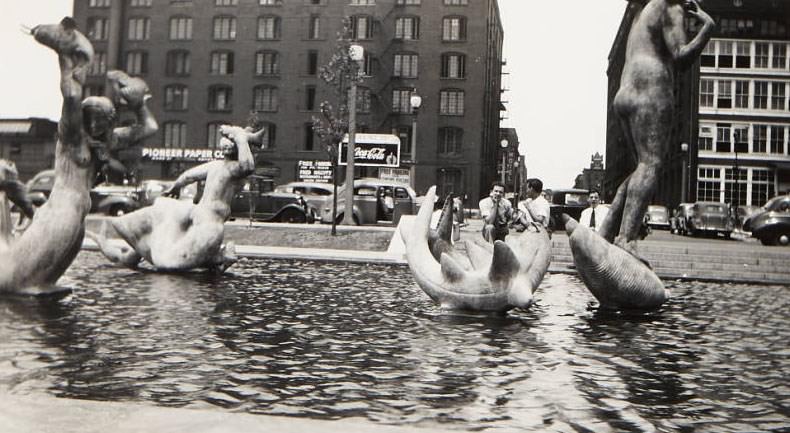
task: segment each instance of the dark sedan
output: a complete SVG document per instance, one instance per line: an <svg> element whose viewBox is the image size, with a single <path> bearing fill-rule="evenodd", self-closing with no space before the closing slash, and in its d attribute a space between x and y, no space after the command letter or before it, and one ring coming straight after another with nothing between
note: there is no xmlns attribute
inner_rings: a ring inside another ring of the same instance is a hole
<svg viewBox="0 0 790 433"><path fill-rule="evenodd" d="M744 231L751 231L752 236L760 240L763 245L786 245L790 244L790 195L783 195L771 199L761 210L757 211L744 222Z"/></svg>
<svg viewBox="0 0 790 433"><path fill-rule="evenodd" d="M305 200L298 194L273 191L273 185L271 180L257 176L250 176L242 185L240 189L235 193L231 205L231 218L247 218L269 222L308 223L314 222L314 218Z"/></svg>
<svg viewBox="0 0 790 433"><path fill-rule="evenodd" d="M693 236L700 235L709 234L713 235L722 234L729 239L734 227L728 204L716 202L696 202L692 209L692 215L688 222L687 230L689 235Z"/></svg>

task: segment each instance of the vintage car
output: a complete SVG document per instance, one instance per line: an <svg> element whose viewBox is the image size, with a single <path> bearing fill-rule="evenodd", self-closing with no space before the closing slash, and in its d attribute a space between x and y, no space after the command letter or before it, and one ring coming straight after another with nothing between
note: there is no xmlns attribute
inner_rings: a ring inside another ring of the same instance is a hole
<svg viewBox="0 0 790 433"><path fill-rule="evenodd" d="M308 182L290 182L285 184L276 186L274 192L300 194L305 199L315 219L320 219L321 210L327 198L332 195L334 186L330 183Z"/></svg>
<svg viewBox="0 0 790 433"><path fill-rule="evenodd" d="M673 232L674 233L682 235L688 235L688 227L689 221L692 215L693 207L694 203L680 203L675 210L672 218Z"/></svg>
<svg viewBox="0 0 790 433"><path fill-rule="evenodd" d="M312 214L309 210L307 203L298 194L275 191L272 180L266 177L254 175L248 177L234 194L231 204L231 213L230 218L249 218L253 220L261 220L267 222L310 223L314 222Z"/></svg>
<svg viewBox="0 0 790 433"><path fill-rule="evenodd" d="M732 218L730 214L729 206L725 203L700 201L694 204L692 210L693 214L687 223L687 233L692 236L707 234L717 235L722 234L729 239L734 227Z"/></svg>
<svg viewBox="0 0 790 433"><path fill-rule="evenodd" d="M746 205L741 205L736 208L734 219L735 228L739 230L744 230L744 225L750 217L762 208L758 206Z"/></svg>
<svg viewBox="0 0 790 433"><path fill-rule="evenodd" d="M561 216L563 213L567 214L578 221L583 210L589 206L589 191L585 189L577 189L545 189L546 197L550 204L550 214L549 229L554 231L563 230Z"/></svg>
<svg viewBox="0 0 790 433"><path fill-rule="evenodd" d="M106 214L112 216L119 216L134 211L142 206L138 198L139 189L135 186L105 184L96 185L90 192L91 202L91 212Z"/></svg>
<svg viewBox="0 0 790 433"><path fill-rule="evenodd" d="M418 198L415 192L409 185L394 181L374 178L363 178L354 180L353 220L357 224L379 224L396 225L402 215L416 214L418 203ZM345 196L345 184L338 189L337 204L337 222L342 221L346 209ZM321 223L332 223L333 195L326 198L321 214ZM388 194L392 197L392 209L387 208L386 199Z"/></svg>
<svg viewBox="0 0 790 433"><path fill-rule="evenodd" d="M763 245L786 245L790 244L790 195L784 195L775 197L767 202L764 206L745 221L743 230L752 232L752 236L760 240Z"/></svg>
<svg viewBox="0 0 790 433"><path fill-rule="evenodd" d="M54 185L55 175L55 171L51 169L47 169L38 173L26 183L26 188L29 196L33 204L38 207L44 204L48 198Z"/></svg>
<svg viewBox="0 0 790 433"><path fill-rule="evenodd" d="M647 225L652 229L670 229L670 218L668 208L662 205L649 205L645 215Z"/></svg>

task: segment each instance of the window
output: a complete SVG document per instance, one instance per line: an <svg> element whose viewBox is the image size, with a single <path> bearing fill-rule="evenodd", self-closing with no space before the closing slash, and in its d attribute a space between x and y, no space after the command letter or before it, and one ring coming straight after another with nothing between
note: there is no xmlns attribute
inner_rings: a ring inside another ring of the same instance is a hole
<svg viewBox="0 0 790 433"><path fill-rule="evenodd" d="M420 5L421 1L422 0L397 0L396 4L399 5Z"/></svg>
<svg viewBox="0 0 790 433"><path fill-rule="evenodd" d="M276 124L269 122L263 122L260 126L264 128L265 131L262 140L262 149L271 149L275 147L276 129Z"/></svg>
<svg viewBox="0 0 790 433"><path fill-rule="evenodd" d="M128 25L127 34L128 40L132 41L145 40L149 39L149 30L150 22L148 18L130 18L128 21Z"/></svg>
<svg viewBox="0 0 790 433"><path fill-rule="evenodd" d="M395 39L414 40L419 39L419 19L416 17L398 17L395 22Z"/></svg>
<svg viewBox="0 0 790 433"><path fill-rule="evenodd" d="M168 52L166 56L166 76L188 76L191 70L190 57L190 52L183 50L174 50Z"/></svg>
<svg viewBox="0 0 790 433"><path fill-rule="evenodd" d="M152 0L130 0L130 6L133 7L150 7L152 4Z"/></svg>
<svg viewBox="0 0 790 433"><path fill-rule="evenodd" d="M770 148L769 153L774 154L784 154L784 148L785 128L784 126L772 125L770 128Z"/></svg>
<svg viewBox="0 0 790 433"><path fill-rule="evenodd" d="M735 44L736 54L735 64L736 68L750 68L751 64L751 58L750 54L751 46L751 42L740 41Z"/></svg>
<svg viewBox="0 0 790 433"><path fill-rule="evenodd" d="M315 40L320 38L320 17L317 15L311 15L309 19L308 34L308 39Z"/></svg>
<svg viewBox="0 0 790 433"><path fill-rule="evenodd" d="M253 90L253 111L274 112L278 110L278 89L273 86L256 86Z"/></svg>
<svg viewBox="0 0 790 433"><path fill-rule="evenodd" d="M165 122L163 126L164 140L164 147L185 147L187 140L187 127L186 123L180 122Z"/></svg>
<svg viewBox="0 0 790 433"><path fill-rule="evenodd" d="M754 100L753 109L768 109L768 89L769 83L764 81L754 81Z"/></svg>
<svg viewBox="0 0 790 433"><path fill-rule="evenodd" d="M464 91L457 89L449 89L440 91L440 115L464 115Z"/></svg>
<svg viewBox="0 0 790 433"><path fill-rule="evenodd" d="M403 113L407 114L411 112L410 98L412 93L412 89L394 89L392 95L392 113Z"/></svg>
<svg viewBox="0 0 790 433"><path fill-rule="evenodd" d="M110 7L111 1L112 0L90 0L89 3L89 7L96 8L101 8Z"/></svg>
<svg viewBox="0 0 790 433"><path fill-rule="evenodd" d="M772 54L772 68L779 69L787 69L787 46L782 43L775 43L771 45L773 49Z"/></svg>
<svg viewBox="0 0 790 433"><path fill-rule="evenodd" d="M717 124L717 129L716 152L722 152L727 153L731 152L731 131L730 124Z"/></svg>
<svg viewBox="0 0 790 433"><path fill-rule="evenodd" d="M401 154L412 155L411 139L412 135L412 130L411 126L404 125L400 125L392 132L399 137L401 144Z"/></svg>
<svg viewBox="0 0 790 433"><path fill-rule="evenodd" d="M713 131L716 125L704 124L700 124L699 129L698 146L700 151L713 151Z"/></svg>
<svg viewBox="0 0 790 433"><path fill-rule="evenodd" d="M357 87L357 95L356 112L359 114L365 114L370 113L371 107L371 92L369 88L365 87Z"/></svg>
<svg viewBox="0 0 790 433"><path fill-rule="evenodd" d="M719 41L718 66L720 68L733 68L733 41Z"/></svg>
<svg viewBox="0 0 790 433"><path fill-rule="evenodd" d="M127 53L126 58L125 69L128 74L133 75L142 75L147 73L147 52L141 51L131 51Z"/></svg>
<svg viewBox="0 0 790 433"><path fill-rule="evenodd" d="M754 153L766 153L767 151L768 129L768 125L761 125L755 124L753 127L754 135L754 139L752 151Z"/></svg>
<svg viewBox="0 0 790 433"><path fill-rule="evenodd" d="M733 130L734 148L735 152L744 153L748 153L749 149L748 142L749 144L749 129L748 125L733 125Z"/></svg>
<svg viewBox="0 0 790 433"><path fill-rule="evenodd" d="M772 88L771 103L771 109L776 110L785 110L785 94L786 84L783 82L774 82L770 84Z"/></svg>
<svg viewBox="0 0 790 433"><path fill-rule="evenodd" d="M735 91L734 106L737 108L749 108L749 81L738 80L734 82L735 86Z"/></svg>
<svg viewBox="0 0 790 433"><path fill-rule="evenodd" d="M444 0L444 5L468 5L467 0Z"/></svg>
<svg viewBox="0 0 790 433"><path fill-rule="evenodd" d="M375 0L350 0L350 5L375 5Z"/></svg>
<svg viewBox="0 0 790 433"><path fill-rule="evenodd" d="M304 135L304 145L303 150L307 151L311 151L315 150L314 147L316 140L316 135L314 131L312 123L306 123L303 125Z"/></svg>
<svg viewBox="0 0 790 433"><path fill-rule="evenodd" d="M213 21L213 40L234 40L236 37L236 19L233 17L215 17Z"/></svg>
<svg viewBox="0 0 790 433"><path fill-rule="evenodd" d="M232 110L232 87L219 85L209 88L209 104L208 109L211 111L228 111Z"/></svg>
<svg viewBox="0 0 790 433"><path fill-rule="evenodd" d="M238 4L238 0L215 0L215 5L218 6L235 6Z"/></svg>
<svg viewBox="0 0 790 433"><path fill-rule="evenodd" d="M90 66L88 73L90 75L104 75L107 70L106 62L107 60L107 56L105 52L101 51L96 51L94 55L94 59Z"/></svg>
<svg viewBox="0 0 790 433"><path fill-rule="evenodd" d="M700 167L698 170L698 191L697 193L699 201L720 201L720 191L721 187L720 172L719 168L708 168Z"/></svg>
<svg viewBox="0 0 790 433"><path fill-rule="evenodd" d="M192 18L186 17L175 17L170 19L169 32L169 40L192 40Z"/></svg>
<svg viewBox="0 0 790 433"><path fill-rule="evenodd" d="M220 130L220 128L223 122L212 122L207 125L207 147L212 148L217 148L222 137Z"/></svg>
<svg viewBox="0 0 790 433"><path fill-rule="evenodd" d="M445 127L439 128L438 147L438 151L439 155L454 155L461 154L462 150L463 134L463 129L455 127Z"/></svg>
<svg viewBox="0 0 790 433"><path fill-rule="evenodd" d="M441 56L441 78L447 78L458 79L465 78L465 60L466 56L464 54L456 53L446 53Z"/></svg>
<svg viewBox="0 0 790 433"><path fill-rule="evenodd" d="M437 180L438 178L437 192L442 197L449 195L450 193L462 191L463 185L463 181L462 170L455 168L442 168L437 171Z"/></svg>
<svg viewBox="0 0 790 433"><path fill-rule="evenodd" d="M715 41L709 41L706 45L701 54L700 59L700 63L702 67L716 67L716 57L715 51L716 45Z"/></svg>
<svg viewBox="0 0 790 433"><path fill-rule="evenodd" d="M768 170L752 169L752 182L751 180L752 189L751 204L757 206L762 206L771 198L775 196L774 187L774 173Z"/></svg>
<svg viewBox="0 0 790 433"><path fill-rule="evenodd" d="M259 5L266 6L282 5L282 0L259 0Z"/></svg>
<svg viewBox="0 0 790 433"><path fill-rule="evenodd" d="M105 18L89 17L87 22L87 26L88 30L87 37L92 40L98 41L101 40L107 40L109 33L109 20Z"/></svg>
<svg viewBox="0 0 790 433"><path fill-rule="evenodd" d="M165 99L164 106L165 110L179 111L188 109L188 88L183 85L173 85L165 87Z"/></svg>
<svg viewBox="0 0 790 433"><path fill-rule="evenodd" d="M719 80L718 83L718 87L717 108L732 108L732 82L727 80Z"/></svg>
<svg viewBox="0 0 790 433"><path fill-rule="evenodd" d="M311 111L315 110L316 106L316 87L313 85L306 85L305 88L305 108L307 111ZM359 88L358 91L359 93Z"/></svg>
<svg viewBox="0 0 790 433"><path fill-rule="evenodd" d="M466 20L462 17L443 17L442 34L442 41L461 41L466 39Z"/></svg>
<svg viewBox="0 0 790 433"><path fill-rule="evenodd" d="M755 45L755 68L769 68L769 54L770 44L766 43L756 42Z"/></svg>
<svg viewBox="0 0 790 433"><path fill-rule="evenodd" d="M318 68L318 51L314 50L309 50L307 54L307 75L316 75Z"/></svg>
<svg viewBox="0 0 790 433"><path fill-rule="evenodd" d="M746 193L747 169L737 169L725 168L725 179L724 202L733 204L734 205L741 205L746 203Z"/></svg>
<svg viewBox="0 0 790 433"><path fill-rule="evenodd" d="M369 51L365 51L363 58L362 71L363 75L370 76L374 75L374 69L375 58Z"/></svg>
<svg viewBox="0 0 790 433"><path fill-rule="evenodd" d="M257 53L256 54L256 64L255 71L256 75L279 75L279 68L278 53L274 51L262 51Z"/></svg>
<svg viewBox="0 0 790 433"><path fill-rule="evenodd" d="M270 40L279 39L281 30L280 27L280 18L276 16L265 16L263 17L259 17L258 22L258 31L257 35L258 39L265 40Z"/></svg>
<svg viewBox="0 0 790 433"><path fill-rule="evenodd" d="M393 76L407 78L416 78L418 75L418 54L406 54L402 53L394 55L393 70Z"/></svg>
<svg viewBox="0 0 790 433"><path fill-rule="evenodd" d="M714 90L715 80L709 79L700 79L700 83L699 102L700 107L715 107L714 102Z"/></svg>
<svg viewBox="0 0 790 433"><path fill-rule="evenodd" d="M210 75L229 75L234 73L234 53L227 51L211 52L210 69Z"/></svg>
<svg viewBox="0 0 790 433"><path fill-rule="evenodd" d="M372 24L372 18L368 16L360 15L351 17L352 31L352 39L359 40L370 39L373 37Z"/></svg>

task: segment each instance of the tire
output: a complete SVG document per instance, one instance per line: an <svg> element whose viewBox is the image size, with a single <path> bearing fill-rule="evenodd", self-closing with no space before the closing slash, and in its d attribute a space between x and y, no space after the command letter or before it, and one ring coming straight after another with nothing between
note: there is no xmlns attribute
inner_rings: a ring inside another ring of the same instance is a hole
<svg viewBox="0 0 790 433"><path fill-rule="evenodd" d="M283 211L280 216L280 222L291 223L306 223L307 219L306 215L304 213L292 208L290 208Z"/></svg>
<svg viewBox="0 0 790 433"><path fill-rule="evenodd" d="M781 246L785 246L790 245L790 233L783 232L779 232L781 233L775 234L772 238L772 244L774 245Z"/></svg>

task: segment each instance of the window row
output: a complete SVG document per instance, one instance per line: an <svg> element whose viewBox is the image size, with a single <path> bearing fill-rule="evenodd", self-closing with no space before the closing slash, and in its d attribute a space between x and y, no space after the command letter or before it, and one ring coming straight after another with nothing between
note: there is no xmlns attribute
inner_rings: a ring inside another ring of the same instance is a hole
<svg viewBox="0 0 790 433"><path fill-rule="evenodd" d="M788 155L788 129L786 124L765 124L757 123L749 124L727 123L700 123L698 138L699 151L703 152Z"/></svg>
<svg viewBox="0 0 790 433"><path fill-rule="evenodd" d="M745 205L762 206L771 198L775 196L775 171L760 168L738 167L706 166L702 165L698 168L697 195L697 201L712 201L732 204L736 206Z"/></svg>
<svg viewBox="0 0 790 433"><path fill-rule="evenodd" d="M700 82L699 95L699 108L736 109L769 110L788 111L788 82L784 81L753 80L743 79L724 79L702 78Z"/></svg>
<svg viewBox="0 0 790 433"><path fill-rule="evenodd" d="M257 17L256 37L260 40L278 40L282 38L282 18L274 15ZM461 16L443 17L442 26L442 41L466 41L466 18ZM212 36L214 40L235 40L237 36L237 18L232 16L216 16L212 22ZM406 40L419 40L420 19L416 16L396 17L394 32L395 38ZM179 40L191 40L193 36L193 21L192 17L178 16L169 19L169 39L174 41ZM150 17L130 17L127 21L127 39L131 41L141 41L150 39ZM374 17L366 15L356 15L351 17L352 31L352 38L358 40L372 39L374 35ZM87 23L87 36L93 41L103 41L109 39L109 18L99 17L89 17ZM311 15L307 28L307 39L321 39L321 16Z"/></svg>
<svg viewBox="0 0 790 433"><path fill-rule="evenodd" d="M720 40L710 40L704 49L700 58L700 63L702 67L725 69L752 69L775 70L788 70L787 56L788 48L787 42Z"/></svg>
<svg viewBox="0 0 790 433"><path fill-rule="evenodd" d="M94 8L109 8L111 4L111 0L89 0L89 7ZM128 0L129 6L134 7L150 7L152 4L152 0ZM215 6L238 6L238 0L214 0ZM371 5L376 5L375 0L349 0L349 4L362 6ZM443 4L450 6L467 5L469 0L443 0ZM259 5L268 6L283 4L283 0L258 0ZM395 4L402 5L420 5L422 0L397 0ZM310 3L315 5L322 4L322 0L310 0ZM189 3L193 0L179 0L176 2Z"/></svg>

